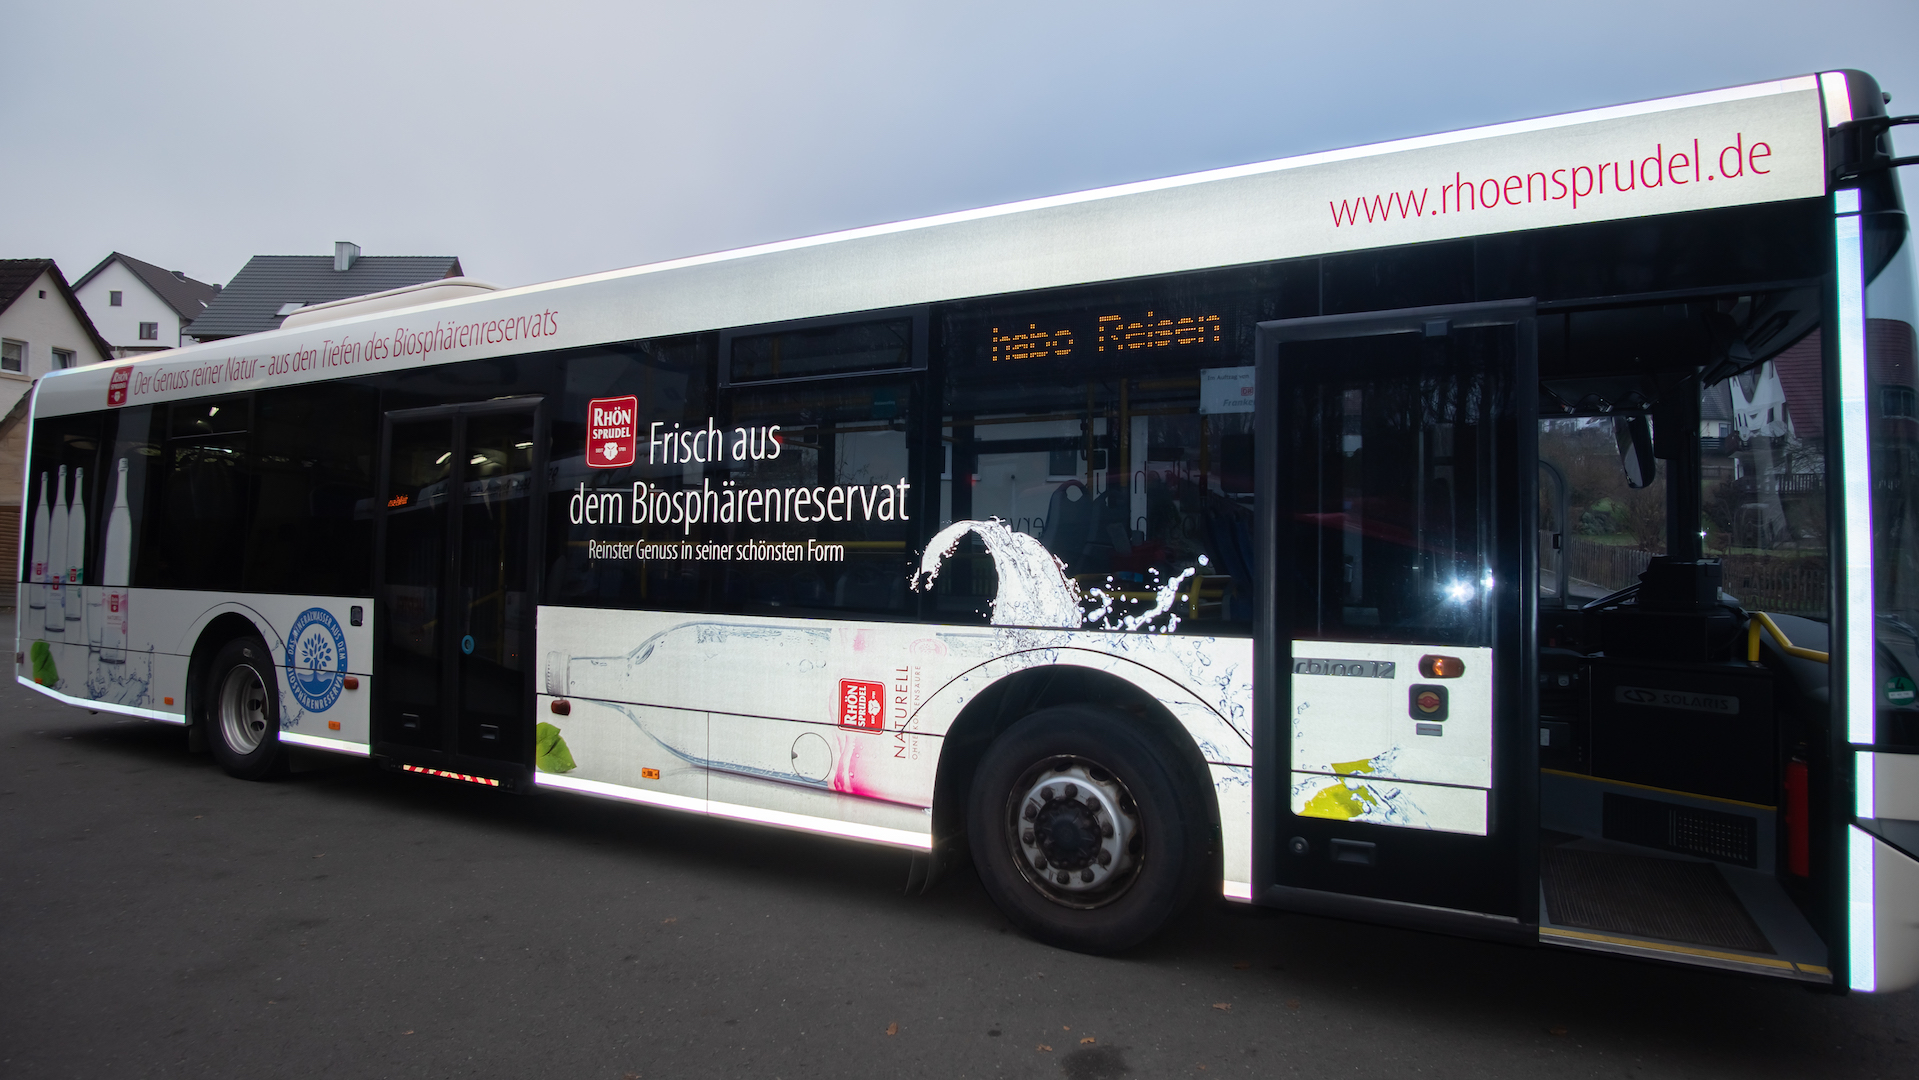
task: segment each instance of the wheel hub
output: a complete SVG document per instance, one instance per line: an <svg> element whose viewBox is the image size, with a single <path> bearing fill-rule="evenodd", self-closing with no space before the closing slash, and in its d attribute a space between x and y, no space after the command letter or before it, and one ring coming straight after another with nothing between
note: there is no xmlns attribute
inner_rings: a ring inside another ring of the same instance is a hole
<svg viewBox="0 0 1919 1080"><path fill-rule="evenodd" d="M1015 791L1008 820L1015 857L1025 878L1048 897L1070 906L1093 907L1111 901L1130 884L1137 871L1140 829L1136 806L1122 783L1112 773L1089 761L1074 756L1050 759L1030 771Z"/></svg>
<svg viewBox="0 0 1919 1080"><path fill-rule="evenodd" d="M235 753L243 755L251 753L259 747L267 731L266 688L260 676L252 667L243 664L230 670L223 680L218 697L218 707L221 732L226 743Z"/></svg>

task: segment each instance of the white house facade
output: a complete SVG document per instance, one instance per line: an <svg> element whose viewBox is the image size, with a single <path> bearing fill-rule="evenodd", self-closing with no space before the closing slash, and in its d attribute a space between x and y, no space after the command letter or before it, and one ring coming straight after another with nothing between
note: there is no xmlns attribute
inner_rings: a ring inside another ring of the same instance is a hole
<svg viewBox="0 0 1919 1080"><path fill-rule="evenodd" d="M183 272L168 270L114 251L74 284L74 291L103 338L110 344L113 357L135 356L192 343L181 331L204 311L220 288L187 277Z"/></svg>

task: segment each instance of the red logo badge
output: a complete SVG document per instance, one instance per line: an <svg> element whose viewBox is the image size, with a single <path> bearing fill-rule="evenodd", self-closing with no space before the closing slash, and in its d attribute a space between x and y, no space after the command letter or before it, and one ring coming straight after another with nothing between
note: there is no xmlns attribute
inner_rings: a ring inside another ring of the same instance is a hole
<svg viewBox="0 0 1919 1080"><path fill-rule="evenodd" d="M885 688L882 683L850 680L840 680L839 726L875 732L883 730L885 699Z"/></svg>
<svg viewBox="0 0 1919 1080"><path fill-rule="evenodd" d="M610 399L594 399L589 403L586 457L588 465L595 468L622 468L635 464L637 444L637 397L630 396Z"/></svg>
<svg viewBox="0 0 1919 1080"><path fill-rule="evenodd" d="M126 365L115 369L111 375L108 390L107 401L108 407L119 407L125 405L128 397L128 386L132 369Z"/></svg>

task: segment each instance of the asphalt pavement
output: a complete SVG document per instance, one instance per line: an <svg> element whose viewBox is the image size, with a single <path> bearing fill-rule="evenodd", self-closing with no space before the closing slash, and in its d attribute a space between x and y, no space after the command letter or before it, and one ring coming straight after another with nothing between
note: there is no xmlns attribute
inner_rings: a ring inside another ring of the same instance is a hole
<svg viewBox="0 0 1919 1080"><path fill-rule="evenodd" d="M229 779L173 727L74 710L8 683L0 704L0 1077L554 1077L614 1080L691 1077L1345 1077L1907 1077L1919 1075L1919 995L1839 996L1783 983L1540 948L1520 948L1203 902L1170 931L1122 959L1086 957L1038 945L1011 930L966 869L923 896L902 896L908 858L883 849L565 795L509 796L451 782L391 774L345 758L265 784Z"/></svg>

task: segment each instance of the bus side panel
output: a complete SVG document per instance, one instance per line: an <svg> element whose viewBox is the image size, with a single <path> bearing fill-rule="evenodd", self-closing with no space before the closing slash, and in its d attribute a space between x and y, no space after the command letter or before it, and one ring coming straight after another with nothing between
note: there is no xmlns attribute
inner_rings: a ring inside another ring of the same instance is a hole
<svg viewBox="0 0 1919 1080"><path fill-rule="evenodd" d="M327 598L132 588L120 590L119 610L111 610L109 589L88 585L70 591L84 601L84 617L72 623L74 641L50 631L21 618L22 675L69 698L148 713L174 714L185 722L186 684L192 651L215 621L230 615L244 620L266 643L278 675L281 730L318 739L364 745L367 740L367 686L371 665L371 627L353 625L352 609L371 610L365 598ZM347 691L344 676L355 675L360 687Z"/></svg>
<svg viewBox="0 0 1919 1080"><path fill-rule="evenodd" d="M1238 639L960 627L542 607L538 624L548 725L538 766L544 774L685 796L695 794L688 766L706 772L706 799L722 804L927 834L942 739L965 705L1005 676L1037 666L1068 663L1108 671L1154 696L1188 729L1207 762L1230 767L1215 774L1232 851L1249 849L1248 740L1222 713L1246 718L1250 699L1250 642ZM568 701L564 717L550 714L554 698Z"/></svg>

